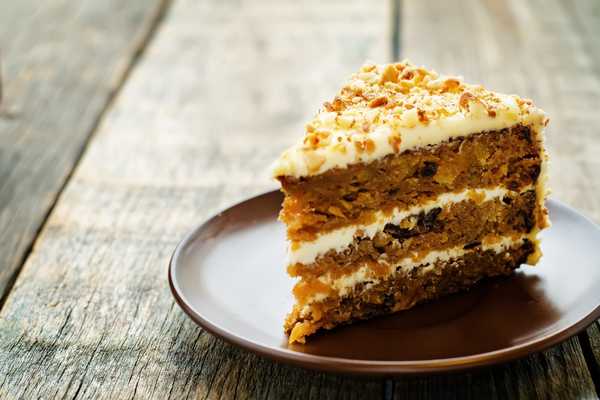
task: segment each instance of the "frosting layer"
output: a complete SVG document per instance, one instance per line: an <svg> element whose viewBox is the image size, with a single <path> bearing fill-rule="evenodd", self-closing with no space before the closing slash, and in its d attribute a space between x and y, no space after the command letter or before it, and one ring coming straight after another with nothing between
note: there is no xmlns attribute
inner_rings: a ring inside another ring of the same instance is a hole
<svg viewBox="0 0 600 400"><path fill-rule="evenodd" d="M457 193L445 193L421 205L415 206L402 210L396 209L390 214L386 214L380 211L376 213L375 222L368 225L356 225L346 227L322 234L316 240L308 242L295 242L290 244L288 250L288 264L296 263L307 264L313 263L317 258L331 250L341 251L353 241L356 234L361 230L361 236L371 238L377 233L383 230L387 223L397 224L407 217L418 214L422 212L426 213L434 208L441 207L460 202L473 198L481 202L503 197L511 192L507 189L502 187L491 189L470 189ZM523 191L531 190L531 187L525 187Z"/></svg>
<svg viewBox="0 0 600 400"><path fill-rule="evenodd" d="M332 280L329 274L319 277L320 281L337 292L339 296L344 296L350 293L355 286L360 283L369 282L365 285L365 289L380 282L381 279L385 279L394 274L399 267L405 271L409 271L418 266L432 264L438 261L445 261L462 257L467 253L474 250L466 250L461 246L441 251L434 251L430 252L423 258L416 260L412 258L406 258L398 263L388 265L388 275L375 277L372 270L368 266L364 266L352 273ZM523 235L516 239L509 237L503 237L492 243L483 243L480 248L481 252L491 250L497 253L504 251L509 248L521 244L526 239L534 241L531 234ZM320 293L315 293L309 300L307 304L325 299L327 295ZM432 265L427 268L433 268Z"/></svg>
<svg viewBox="0 0 600 400"><path fill-rule="evenodd" d="M284 176L300 177L320 174L332 168L343 168L351 164L372 161L390 154L441 143L450 139L486 131L498 130L521 124L542 127L548 122L543 111L535 107L532 102L513 95L498 94L487 90L480 86L463 83L460 78L439 76L436 72L417 67L406 61L398 64L376 65L367 64L349 80L332 102L325 103L324 107L307 126L304 138L283 153L273 166L273 177Z"/></svg>

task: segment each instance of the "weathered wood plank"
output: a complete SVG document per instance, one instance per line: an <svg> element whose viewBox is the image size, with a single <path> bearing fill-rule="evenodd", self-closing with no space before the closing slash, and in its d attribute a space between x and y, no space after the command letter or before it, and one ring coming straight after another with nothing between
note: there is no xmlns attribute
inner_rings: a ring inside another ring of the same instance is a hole
<svg viewBox="0 0 600 400"><path fill-rule="evenodd" d="M596 222L600 222L600 211L598 191L593 189L599 186L600 178L598 174L600 163L597 156L598 150L600 118L597 110L600 103L600 49L598 45L598 39L600 35L600 6L599 2L569 0L563 9L568 18L571 26L579 39L577 45L582 54L577 60L578 64L586 66L583 75L572 78L578 82L578 91L581 95L576 104L582 105L582 112L578 114L574 106L570 111L571 122L583 127L576 130L571 140L577 143L577 134L582 133L584 137L579 149L583 154L583 161L578 161L581 165L577 191L573 195L575 204L584 209ZM582 346L587 352L588 367L592 373L597 392L600 396L600 322L596 321L580 339ZM592 190L587 190L588 185L593 185ZM579 160L578 154L573 157ZM566 173L563 179L568 180Z"/></svg>
<svg viewBox="0 0 600 400"><path fill-rule="evenodd" d="M547 135L552 161L550 170L553 195L581 209L596 220L600 220L600 177L594 173L600 166L596 155L600 149L597 132L600 116L594 109L600 102L600 74L597 66L600 48L593 44L598 38L598 4L590 1L570 2L533 0L504 2L486 1L456 1L439 2L425 1L405 1L403 9L402 56L445 73L464 75L467 80L481 83L496 90L528 96L549 113L551 120ZM562 398L595 397L594 385L578 340L574 338L544 353L478 373L410 380L397 380L395 386L396 398L434 398L439 396L453 398L512 398L521 397Z"/></svg>
<svg viewBox="0 0 600 400"><path fill-rule="evenodd" d="M581 352L577 340L570 340L541 354L537 354L522 360L475 372L433 377L396 379L394 386L394 398L401 399L426 399L430 398L467 399L491 399L536 398L561 399L596 398L596 393L588 371L581 359Z"/></svg>
<svg viewBox="0 0 600 400"><path fill-rule="evenodd" d="M72 397L85 398L380 398L384 389L382 380L361 380L301 370L264 360L221 342L196 327L174 304L166 283L166 267L174 246L185 233L216 209L274 186L267 174L268 166L280 150L295 140L307 117L333 92L343 78L368 58L385 60L389 46L389 3L360 0L328 2L262 1L179 1L174 4L156 36L96 134L53 211L0 314L0 398Z"/></svg>
<svg viewBox="0 0 600 400"><path fill-rule="evenodd" d="M0 115L0 300L9 288L48 212L77 160L100 115L119 86L140 47L148 36L163 6L160 0L120 2L116 0L75 2L65 0L45 1L0 1L0 41L2 49L3 98Z"/></svg>
<svg viewBox="0 0 600 400"><path fill-rule="evenodd" d="M581 334L578 338L581 344L587 359L588 367L591 373L596 388L596 392L600 394L600 322L596 321L590 326L585 334Z"/></svg>

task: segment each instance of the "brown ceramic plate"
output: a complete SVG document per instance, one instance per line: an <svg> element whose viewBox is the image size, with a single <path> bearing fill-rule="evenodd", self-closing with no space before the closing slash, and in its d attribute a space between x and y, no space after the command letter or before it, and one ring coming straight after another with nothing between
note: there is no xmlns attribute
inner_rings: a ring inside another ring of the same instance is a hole
<svg viewBox="0 0 600 400"><path fill-rule="evenodd" d="M278 192L270 192L240 203L215 216L186 237L174 252L169 269L169 282L176 300L187 314L203 328L235 345L276 360L309 368L341 372L371 374L413 374L458 370L489 365L525 356L560 342L582 330L600 316L600 230L591 222L567 206L553 200L548 203L553 226L542 234L544 257L536 267L523 266L513 277L485 282L468 292L455 295L396 314L318 334L308 340L306 345L288 345L281 325L293 302L291 292L293 281L285 274L285 228L276 219L282 198Z"/></svg>

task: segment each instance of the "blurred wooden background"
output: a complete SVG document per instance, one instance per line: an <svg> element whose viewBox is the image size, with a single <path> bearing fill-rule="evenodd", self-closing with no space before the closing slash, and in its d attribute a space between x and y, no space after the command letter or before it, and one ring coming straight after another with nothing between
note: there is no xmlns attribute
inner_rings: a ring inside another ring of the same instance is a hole
<svg viewBox="0 0 600 400"><path fill-rule="evenodd" d="M175 306L166 283L166 267L173 248L184 234L216 210L276 186L267 175L270 162L302 133L303 124L352 71L368 59L379 62L403 58L507 92L514 92L533 99L552 117L548 132L553 194L600 222L600 40L600 3L592 0L465 1L369 0L298 1L288 0L193 0L67 1L6 0L0 3L0 38L4 99L0 111L0 398L212 398L586 398L597 397L600 390L600 328L597 321L587 331L550 350L516 362L470 373L420 378L360 379L309 371L274 363L235 348L200 330Z"/></svg>

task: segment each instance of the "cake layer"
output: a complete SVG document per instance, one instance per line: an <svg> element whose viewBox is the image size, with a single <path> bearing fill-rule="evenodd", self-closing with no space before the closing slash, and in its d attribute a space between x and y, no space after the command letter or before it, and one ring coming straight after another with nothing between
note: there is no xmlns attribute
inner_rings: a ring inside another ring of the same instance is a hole
<svg viewBox="0 0 600 400"><path fill-rule="evenodd" d="M444 193L422 204L405 209L395 208L391 213L377 212L374 217L374 222L367 225L355 225L341 228L321 234L314 240L305 242L290 242L288 250L288 261L289 265L298 264L312 264L321 256L327 253L344 251L357 240L373 239L377 233L382 232L388 224L406 228L419 221L420 216L439 208L445 209L462 202L471 201L480 204L494 200L501 201L505 204L509 204L514 197L523 193L516 192L500 187L490 189L469 189L456 193ZM524 191L532 190L532 187L525 187ZM443 215L435 218L442 219ZM425 223L424 218L420 222Z"/></svg>
<svg viewBox="0 0 600 400"><path fill-rule="evenodd" d="M440 250L461 246L468 249L480 246L485 239L507 236L518 236L530 232L536 224L536 196L534 190L519 193L506 192L503 196L493 197L483 201L468 199L458 202L425 209L417 214L410 214L401 219L381 225L381 230L370 232L359 231L340 249L334 248L319 256L309 263L292 263L288 268L288 273L292 276L301 276L305 278L317 278L325 273L335 276L340 276L354 271L358 265L370 264L377 271L379 262L394 263L408 257L417 258L431 251Z"/></svg>
<svg viewBox="0 0 600 400"><path fill-rule="evenodd" d="M280 217L287 225L288 238L292 241L312 241L320 234L347 226L374 223L378 212L392 213L395 208L404 209L425 203L444 193L461 191L471 188L494 188L499 186L518 191L535 183L540 173L543 157L538 139L529 127L519 125L500 131L485 132L457 139L428 148L417 149L396 155L391 155L368 164L356 164L343 169L333 169L319 175L302 178L280 177L283 190L286 195Z"/></svg>
<svg viewBox="0 0 600 400"><path fill-rule="evenodd" d="M473 247L461 244L457 246L423 253L417 257L409 256L391 261L384 258L378 262L364 262L360 261L349 264L346 268L327 271L320 276L303 275L294 287L293 292L298 304L307 304L333 295L343 295L356 284L365 281L373 282L385 279L396 272L399 268L409 270L423 264L432 264L442 261L461 257L467 253L481 251L493 251L497 253L519 244L526 240L532 244L534 250L527 264L535 264L539 249L534 234L522 234L500 237L493 235L484 237L478 245Z"/></svg>
<svg viewBox="0 0 600 400"><path fill-rule="evenodd" d="M448 259L440 259L431 263L422 263L411 268L397 268L394 274L385 279L366 282L359 281L353 285L353 289L340 296L334 294L319 301L306 305L296 305L285 321L285 329L289 336L289 342L304 342L304 338L322 328L331 329L339 325L380 315L392 313L410 308L419 303L470 288L482 279L502 275L508 275L522 264L534 251L534 245L528 240L524 240L519 244L499 252L493 249L485 250L481 249L468 251L461 255Z"/></svg>

